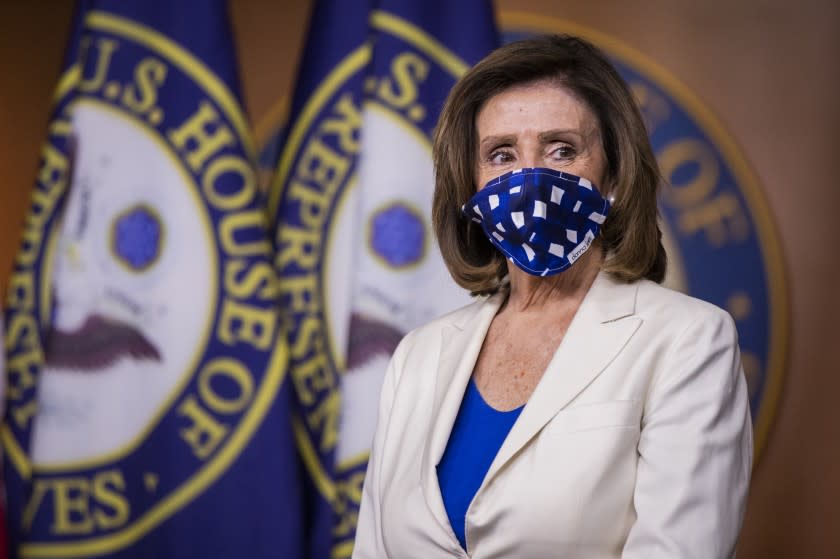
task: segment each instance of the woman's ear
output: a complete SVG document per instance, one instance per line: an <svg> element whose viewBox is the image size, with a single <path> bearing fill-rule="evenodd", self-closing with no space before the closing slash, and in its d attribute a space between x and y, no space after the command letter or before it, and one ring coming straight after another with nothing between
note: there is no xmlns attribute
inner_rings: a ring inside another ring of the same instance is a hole
<svg viewBox="0 0 840 559"><path fill-rule="evenodd" d="M615 189L617 182L611 175L605 175L604 179L602 183L597 185L601 195L605 198L609 200L612 205L615 201Z"/></svg>

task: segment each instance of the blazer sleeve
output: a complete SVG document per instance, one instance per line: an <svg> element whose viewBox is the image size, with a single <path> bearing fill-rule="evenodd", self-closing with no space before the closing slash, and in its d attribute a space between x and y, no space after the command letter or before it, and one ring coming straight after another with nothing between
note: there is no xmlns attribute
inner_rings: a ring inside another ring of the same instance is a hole
<svg viewBox="0 0 840 559"><path fill-rule="evenodd" d="M634 501L636 516L623 549L622 559L690 558L705 559L721 559L733 557L743 517L752 464L753 441L747 388L740 358L735 325L728 314L716 308L712 310L703 309L675 340L661 369L651 384L642 421Z"/></svg>
<svg viewBox="0 0 840 559"><path fill-rule="evenodd" d="M389 364L384 377L380 397L376 430L364 480L352 559L379 559L387 557L384 547L381 520L381 467L388 424L397 383L398 365L402 348L405 344L405 338L396 350Z"/></svg>

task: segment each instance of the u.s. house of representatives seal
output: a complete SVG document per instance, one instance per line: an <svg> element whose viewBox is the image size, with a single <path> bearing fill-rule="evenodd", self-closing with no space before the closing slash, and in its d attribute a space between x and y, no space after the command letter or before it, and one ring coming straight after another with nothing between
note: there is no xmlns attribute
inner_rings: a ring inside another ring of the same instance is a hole
<svg viewBox="0 0 840 559"><path fill-rule="evenodd" d="M273 268L243 114L227 86L198 59L166 37L143 25L102 12L89 12L85 21L87 36L79 63L70 66L61 81L24 239L10 283L8 303L8 413L1 437L13 472L20 480L14 521L23 557L74 557L111 553L133 543L194 500L225 472L251 438L275 397L284 372L285 345L278 342Z"/></svg>
<svg viewBox="0 0 840 559"><path fill-rule="evenodd" d="M712 114L692 92L664 69L643 55L608 35L569 21L529 13L503 12L500 18L506 41L514 40L541 33L568 33L587 39L605 51L631 88L642 110L665 181L659 204L664 240L669 259L669 270L666 285L718 305L730 312L737 324L744 368L747 378L755 435L756 463L766 443L780 394L786 363L788 318L787 279L777 231L758 182L738 147Z"/></svg>

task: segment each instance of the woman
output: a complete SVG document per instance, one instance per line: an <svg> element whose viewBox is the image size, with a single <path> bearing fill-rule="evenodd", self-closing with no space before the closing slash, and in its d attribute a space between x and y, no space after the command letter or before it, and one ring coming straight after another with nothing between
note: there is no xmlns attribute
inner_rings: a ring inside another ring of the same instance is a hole
<svg viewBox="0 0 840 559"><path fill-rule="evenodd" d="M657 223L656 190L660 178L643 122L626 85L598 49L576 38L555 35L511 44L492 53L463 77L449 95L435 138L436 186L433 215L440 248L455 281L478 296L477 301L408 334L395 352L382 388L378 426L363 492L354 557L593 558L731 558L741 524L751 468L752 442L747 392L732 318L716 307L661 287L666 263Z"/></svg>

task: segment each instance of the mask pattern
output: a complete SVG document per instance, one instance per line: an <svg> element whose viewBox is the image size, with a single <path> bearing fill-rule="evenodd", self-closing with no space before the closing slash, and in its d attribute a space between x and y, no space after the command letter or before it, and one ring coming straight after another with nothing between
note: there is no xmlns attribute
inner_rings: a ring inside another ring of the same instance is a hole
<svg viewBox="0 0 840 559"><path fill-rule="evenodd" d="M610 204L587 179L547 168L526 168L507 173L490 181L463 206L462 212L466 217L479 224L491 243L525 272L538 276L554 275L567 269L587 251L599 233L610 209Z"/></svg>

